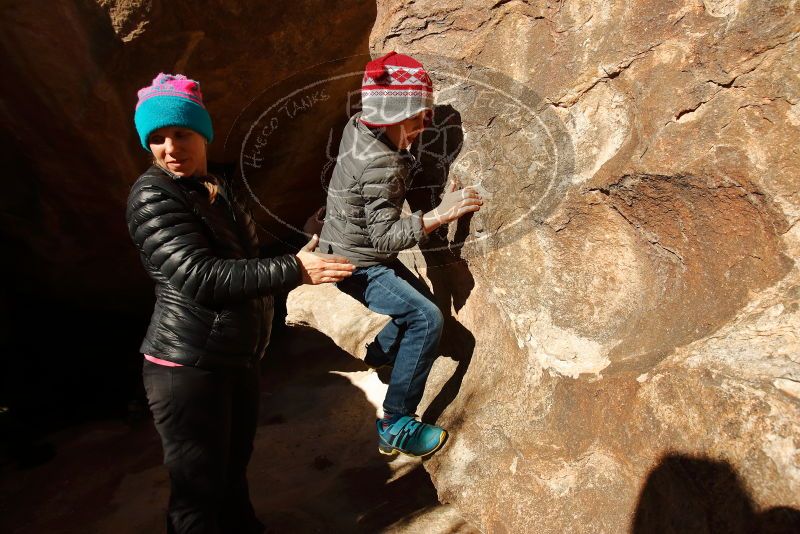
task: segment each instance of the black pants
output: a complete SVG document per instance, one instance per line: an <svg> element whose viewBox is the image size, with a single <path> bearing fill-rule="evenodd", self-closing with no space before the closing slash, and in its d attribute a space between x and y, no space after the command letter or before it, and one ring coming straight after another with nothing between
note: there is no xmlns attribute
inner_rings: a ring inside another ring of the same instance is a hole
<svg viewBox="0 0 800 534"><path fill-rule="evenodd" d="M263 525L257 520L249 497L246 470L252 452L258 414L259 390L257 370L209 371L193 367L167 367L144 360L143 377L149 403L163 445L165 465L170 469L171 489L167 518L167 533L172 534L258 533L263 531Z"/></svg>

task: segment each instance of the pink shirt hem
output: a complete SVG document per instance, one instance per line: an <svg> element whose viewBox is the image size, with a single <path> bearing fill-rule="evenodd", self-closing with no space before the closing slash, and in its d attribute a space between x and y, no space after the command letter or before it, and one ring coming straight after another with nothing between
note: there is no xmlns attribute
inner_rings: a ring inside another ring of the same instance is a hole
<svg viewBox="0 0 800 534"><path fill-rule="evenodd" d="M149 361L156 364L161 365L168 367L182 367L182 365L180 364L165 360L148 355L144 353L144 358Z"/></svg>

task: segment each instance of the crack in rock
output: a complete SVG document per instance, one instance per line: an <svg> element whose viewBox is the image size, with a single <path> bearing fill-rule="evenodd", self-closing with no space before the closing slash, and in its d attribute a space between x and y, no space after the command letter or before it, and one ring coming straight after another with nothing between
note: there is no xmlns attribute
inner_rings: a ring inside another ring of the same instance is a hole
<svg viewBox="0 0 800 534"><path fill-rule="evenodd" d="M646 56L652 52L664 42L660 41L644 50L618 63L609 69L603 66L597 67L604 72L604 74L588 82L583 89L577 89L576 93L570 96L566 95L558 100L554 101L549 99L545 99L546 104L554 107L569 108L579 101L582 97L600 83L605 83L616 78L640 59Z"/></svg>

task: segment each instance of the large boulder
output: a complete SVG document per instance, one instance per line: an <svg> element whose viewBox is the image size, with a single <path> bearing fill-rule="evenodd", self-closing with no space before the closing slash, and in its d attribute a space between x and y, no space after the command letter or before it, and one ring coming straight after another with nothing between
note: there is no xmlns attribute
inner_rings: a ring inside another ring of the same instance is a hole
<svg viewBox="0 0 800 534"><path fill-rule="evenodd" d="M426 463L442 500L453 503L476 525L486 532L743 532L796 525L800 498L800 272L794 262L800 253L800 199L798 195L800 119L797 43L800 15L792 2L609 1L537 3L378 0L378 18L370 40L373 55L395 50L423 57L437 88L438 129L458 133L457 147L423 143L418 184L438 192L447 176L481 187L488 201L480 214L424 250L402 255L405 262L427 279L449 317L444 346L423 400L424 419L437 421L453 432L448 446ZM321 321L308 310L323 296L289 300L293 313L353 347L361 346L379 325L366 317L351 328L343 313ZM330 308L356 309L348 298L321 289Z"/></svg>
<svg viewBox="0 0 800 534"><path fill-rule="evenodd" d="M778 526L794 519L800 503L800 345L800 272L794 262L800 253L798 24L797 6L787 0L665 0L565 2L389 0L352 0L322 11L313 1L254 3L219 0L205 9L182 1L120 0L31 2L6 1L0 21L2 148L8 177L0 203L5 260L3 298L12 366L42 364L23 375L12 369L3 376L31 399L41 396L22 378L58 368L111 385L108 348L124 345L132 360L152 297L121 218L128 187L147 163L131 125L135 91L160 71L182 71L200 80L218 134L210 158L228 169L239 167L259 222L279 242L301 238L298 227L322 200L335 132L347 114L365 52L403 51L423 57L438 87L435 130L425 135L410 201L415 207L431 206L448 178L479 185L488 201L481 214L438 235L426 249L403 255L403 260L427 279L449 315L445 343L423 401L424 417L449 427L454 437L427 465L442 499L453 503L482 530L556 532L745 531ZM298 290L290 302L291 318L315 325L356 355L383 322L331 287ZM81 389L59 375L49 390L73 395Z"/></svg>

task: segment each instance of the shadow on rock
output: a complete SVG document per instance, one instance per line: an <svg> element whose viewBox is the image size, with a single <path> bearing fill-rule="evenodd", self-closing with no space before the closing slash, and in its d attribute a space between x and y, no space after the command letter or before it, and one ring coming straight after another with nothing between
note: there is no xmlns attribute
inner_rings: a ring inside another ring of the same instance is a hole
<svg viewBox="0 0 800 534"><path fill-rule="evenodd" d="M439 504L436 491L427 472L418 463L402 476L390 482L374 483L380 480L368 472L370 468L358 468L342 474L348 489L348 499L362 504L364 512L358 519L357 531L362 532L381 532L388 526L393 525Z"/></svg>
<svg viewBox="0 0 800 534"><path fill-rule="evenodd" d="M366 375L363 364L335 345L331 339L310 327L293 326L274 343L264 363L264 378L261 416L250 473L251 494L257 513L273 532L378 532L407 516L439 505L436 492L421 465L403 465L403 476L397 476L387 458L378 454L375 429L376 409L352 382Z"/></svg>
<svg viewBox="0 0 800 534"><path fill-rule="evenodd" d="M427 407L423 415L422 420L429 423L435 423L446 409L456 398L460 390L464 378L471 362L475 344L475 339L471 332L462 325L454 318L450 316L446 318L443 342L443 352L457 362L457 367L436 396ZM436 291L436 283L433 287Z"/></svg>
<svg viewBox="0 0 800 534"><path fill-rule="evenodd" d="M776 507L759 512L755 503L734 468L727 462L675 454L671 454L663 458L655 469L649 474L640 495L632 527L633 534L725 533L730 534L787 534L800 532L800 510L788 507Z"/></svg>
<svg viewBox="0 0 800 534"><path fill-rule="evenodd" d="M474 335L450 313L451 308L458 311L464 306L475 284L467 263L461 256L462 247L469 235L472 216L468 215L458 220L452 229L445 225L433 232L426 244L420 247L426 266L426 273L438 305L446 318L440 352L447 355L457 362L457 368L423 414L423 422L435 423L447 407L455 400L471 361L475 345ZM426 130L412 149L416 153L417 163L412 172L412 181L407 199L412 210L430 211L438 204L443 191L449 182L451 166L461 151L464 138L461 114L450 105L435 106L432 123Z"/></svg>

